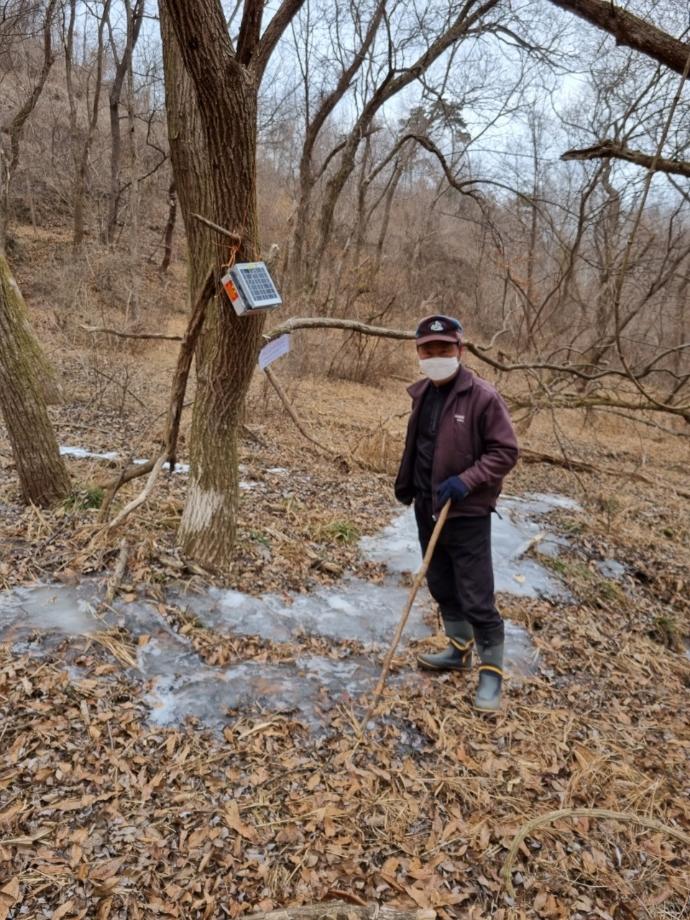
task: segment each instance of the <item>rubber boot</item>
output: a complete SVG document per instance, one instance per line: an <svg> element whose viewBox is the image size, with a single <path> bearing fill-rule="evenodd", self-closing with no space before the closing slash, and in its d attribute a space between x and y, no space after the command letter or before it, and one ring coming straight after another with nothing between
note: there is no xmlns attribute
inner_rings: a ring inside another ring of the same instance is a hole
<svg viewBox="0 0 690 920"><path fill-rule="evenodd" d="M444 628L449 641L448 648L438 653L419 655L417 659L419 667L430 670L450 670L467 672L471 670L472 664L472 648L474 644L473 629L467 621L452 621L444 620Z"/></svg>
<svg viewBox="0 0 690 920"><path fill-rule="evenodd" d="M488 645L478 644L478 652L481 662L479 670L479 683L473 706L478 710L486 712L496 712L500 707L503 673L504 642Z"/></svg>

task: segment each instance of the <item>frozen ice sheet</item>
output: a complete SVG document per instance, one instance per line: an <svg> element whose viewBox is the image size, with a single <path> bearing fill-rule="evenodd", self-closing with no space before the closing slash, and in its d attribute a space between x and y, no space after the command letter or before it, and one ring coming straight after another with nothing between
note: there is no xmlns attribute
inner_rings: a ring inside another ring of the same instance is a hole
<svg viewBox="0 0 690 920"><path fill-rule="evenodd" d="M215 588L202 595L190 595L177 599L192 611L204 625L225 633L256 635L280 642L289 640L302 633L317 635L339 640L353 639L367 644L389 642L410 590L400 585L378 585L355 578L345 578L335 586L319 588L312 592L286 598L271 594L255 597ZM429 631L422 620L422 606L426 597L422 595L420 603L414 605L406 635L416 637L427 635Z"/></svg>
<svg viewBox="0 0 690 920"><path fill-rule="evenodd" d="M492 543L496 591L522 596L563 595L565 591L561 583L545 568L535 561L524 556L529 546L541 537L548 537L548 533L538 518L554 508L578 506L571 500L561 496L536 495L525 498L507 497L502 499L498 506L499 515L492 515ZM409 508L400 513L380 534L361 540L362 551L371 561L382 562L393 572L417 571L421 563L421 558L413 509Z"/></svg>
<svg viewBox="0 0 690 920"><path fill-rule="evenodd" d="M80 447L68 446L60 446L60 454L63 456L69 456L78 459L96 459L110 461L116 461L119 456L116 452L98 453L92 452Z"/></svg>
<svg viewBox="0 0 690 920"><path fill-rule="evenodd" d="M152 604L117 602L103 614L96 613L103 589L96 580L85 580L79 585L35 585L0 593L0 641L12 641L17 649L40 657L68 636L87 636L115 626L124 626L138 642L136 667L131 676L147 684L146 701L151 708L151 721L161 725L176 724L191 716L214 729L228 723L228 710L286 712L312 729L324 724L326 711L339 702L348 702L372 690L379 673L379 656L301 656L298 660L272 665L247 659L226 668L209 667L196 653L189 642L171 629ZM303 632L338 640L354 639L379 649L389 643L410 590L394 575L381 585L347 577L334 586L319 588L307 595L251 597L235 591L212 588L202 594L169 597L191 609L203 624L224 634L261 636L276 641L288 641ZM494 547L498 589L515 593L554 592L559 587L538 564L521 556L542 527L536 518L555 507L563 507L553 495L506 499L501 504L503 519L494 519ZM414 516L407 510L379 535L362 542L366 553L398 573L418 567L419 557ZM536 668L536 654L528 633L519 624L506 622L506 663L509 674L529 674ZM433 632L421 616L429 595L422 589L406 630L406 637L421 638ZM422 679L412 670L393 679L408 680ZM33 642L33 633L42 632L43 642Z"/></svg>

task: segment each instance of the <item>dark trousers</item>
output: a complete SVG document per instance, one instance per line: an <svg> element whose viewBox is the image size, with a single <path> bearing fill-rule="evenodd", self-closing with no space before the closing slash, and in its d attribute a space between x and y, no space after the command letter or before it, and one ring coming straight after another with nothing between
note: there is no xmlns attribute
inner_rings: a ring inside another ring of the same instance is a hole
<svg viewBox="0 0 690 920"><path fill-rule="evenodd" d="M481 646L494 645L504 640L504 623L495 605L493 568L491 549L491 514L479 517L455 517L447 520L441 533L427 573L428 586L433 598L439 605L444 620L450 627L453 621L468 621L473 628L476 641ZM416 499L415 511L422 552L426 551L435 523L432 517L431 501Z"/></svg>

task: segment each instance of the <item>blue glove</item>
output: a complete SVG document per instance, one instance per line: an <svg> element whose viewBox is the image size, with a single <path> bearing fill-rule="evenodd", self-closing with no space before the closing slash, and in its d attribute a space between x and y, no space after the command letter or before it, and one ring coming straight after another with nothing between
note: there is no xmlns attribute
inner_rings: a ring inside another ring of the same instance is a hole
<svg viewBox="0 0 690 920"><path fill-rule="evenodd" d="M448 500L457 503L461 502L468 496L470 489L459 476L452 476L443 482L440 486L438 492L438 500L440 505L444 507Z"/></svg>

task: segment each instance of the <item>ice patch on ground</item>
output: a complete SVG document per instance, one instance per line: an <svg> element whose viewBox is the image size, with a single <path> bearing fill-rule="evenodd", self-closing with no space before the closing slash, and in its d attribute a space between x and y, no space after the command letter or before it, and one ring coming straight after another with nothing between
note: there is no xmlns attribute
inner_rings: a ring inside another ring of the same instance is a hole
<svg viewBox="0 0 690 920"><path fill-rule="evenodd" d="M61 455L71 457L75 459L92 459L113 462L123 459L119 453L114 451L102 453L94 452L78 446L61 445L59 449ZM189 465L184 463L176 463L173 473L180 475L188 475L190 469ZM134 465L143 465L151 462L145 458L136 458L130 461ZM170 463L166 462L161 469L168 471L170 470Z"/></svg>
<svg viewBox="0 0 690 920"><path fill-rule="evenodd" d="M499 503L498 514L492 516L492 539L495 585L495 591L521 596L561 596L566 593L562 584L545 568L537 562L524 556L527 550L548 536L543 524L537 519L555 508L578 510L577 503L565 497L535 494L524 497L505 497ZM418 543L414 510L410 508L402 512L379 534L362 539L361 546L366 557L376 562L384 562L392 572L418 571L421 562L421 554Z"/></svg>
<svg viewBox="0 0 690 920"><path fill-rule="evenodd" d="M193 612L202 624L224 635L253 635L283 643L307 633L333 640L334 656L305 655L276 665L245 659L222 669L205 664L188 640L174 631L151 603L118 601L100 611L103 587L93 579L77 585L35 585L0 594L0 641L11 642L17 652L41 657L62 644L68 636L94 641L100 632L124 626L136 644L136 667L127 672L146 685L145 701L151 709L151 722L163 726L177 724L191 717L214 729L228 724L228 711L284 713L314 730L325 725L328 710L342 702L347 705L372 691L379 674L379 654L390 641L410 591L398 574L418 567L419 557L413 514L406 510L378 536L363 541L363 549L370 558L385 562L393 574L379 585L348 576L334 586L323 586L306 595L252 597L236 591L213 588L201 594L169 596ZM518 593L558 591L558 584L536 563L521 557L542 527L533 519L556 507L574 507L553 496L532 496L525 499L509 498L500 503L503 520L494 521L495 560L498 589ZM506 666L509 674L529 674L535 670L537 655L528 633L517 624L506 621ZM406 640L425 638L436 630L423 616L431 601L423 588L413 609L405 635ZM336 642L351 639L377 649L377 655L352 655ZM428 680L416 671L404 670L392 680ZM64 661L72 680L80 678L72 656L65 652Z"/></svg>
<svg viewBox="0 0 690 920"><path fill-rule="evenodd" d="M66 446L60 446L59 451L62 456L69 456L78 459L96 459L108 461L116 461L119 457L117 452L98 453L92 452L80 447Z"/></svg>

